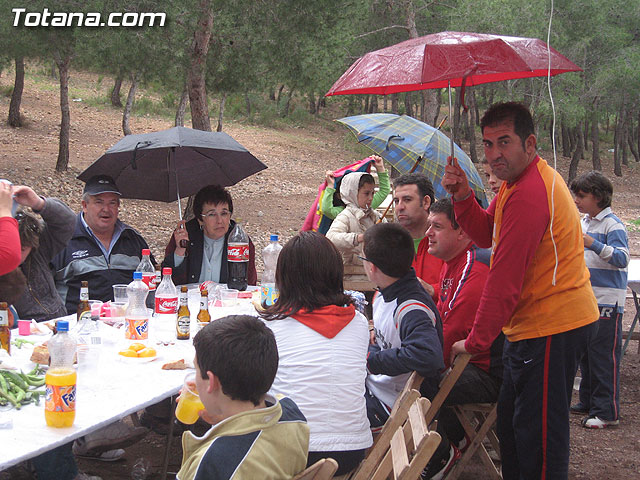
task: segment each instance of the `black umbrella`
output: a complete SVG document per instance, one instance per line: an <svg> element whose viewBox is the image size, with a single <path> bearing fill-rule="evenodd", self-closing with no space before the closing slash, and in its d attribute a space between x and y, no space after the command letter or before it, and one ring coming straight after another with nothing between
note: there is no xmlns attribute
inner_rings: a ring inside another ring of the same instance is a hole
<svg viewBox="0 0 640 480"><path fill-rule="evenodd" d="M169 202L197 193L202 187L212 184L230 186L251 175L267 168L263 163L227 134L222 132L209 132L181 127L175 127L164 131L126 136L106 151L103 155L80 174L77 178L85 182L95 175L104 174L112 177L124 198L151 200Z"/></svg>

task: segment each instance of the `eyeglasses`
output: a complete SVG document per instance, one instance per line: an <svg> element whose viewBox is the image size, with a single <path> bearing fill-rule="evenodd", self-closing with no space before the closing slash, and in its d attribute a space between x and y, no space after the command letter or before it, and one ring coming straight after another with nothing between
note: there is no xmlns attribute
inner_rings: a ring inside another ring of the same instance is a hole
<svg viewBox="0 0 640 480"><path fill-rule="evenodd" d="M208 218L210 219L214 219L218 217L218 216L222 218L223 219L229 218L231 216L231 212L227 210L224 210L220 212L210 212L205 214L201 214L201 217L206 220Z"/></svg>
<svg viewBox="0 0 640 480"><path fill-rule="evenodd" d="M21 211L20 211L15 214L15 218L19 225L22 225L25 219L27 219L28 215ZM40 234L40 230L36 224L33 223L29 223L25 226L34 233L39 235Z"/></svg>
<svg viewBox="0 0 640 480"><path fill-rule="evenodd" d="M363 261L366 261L375 265L375 263L369 259L365 257L359 255L355 255L358 256L356 257Z"/></svg>

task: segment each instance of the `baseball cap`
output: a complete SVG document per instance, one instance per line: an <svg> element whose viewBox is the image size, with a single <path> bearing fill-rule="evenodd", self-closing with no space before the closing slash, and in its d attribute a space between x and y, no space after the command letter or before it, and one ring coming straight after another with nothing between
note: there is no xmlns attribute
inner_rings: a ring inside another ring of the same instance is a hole
<svg viewBox="0 0 640 480"><path fill-rule="evenodd" d="M91 195L96 195L104 193L113 193L121 196L121 193L115 184L114 180L110 176L104 175L96 175L87 181L84 188L83 193Z"/></svg>

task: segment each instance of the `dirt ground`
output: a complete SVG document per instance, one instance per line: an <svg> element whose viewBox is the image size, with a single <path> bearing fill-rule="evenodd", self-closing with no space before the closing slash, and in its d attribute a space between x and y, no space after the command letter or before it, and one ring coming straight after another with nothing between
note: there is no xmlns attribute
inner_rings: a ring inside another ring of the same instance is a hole
<svg viewBox="0 0 640 480"><path fill-rule="evenodd" d="M234 203L234 217L240 219L256 245L258 253L268 242L268 234L278 233L284 242L298 231L315 196L325 170L334 169L363 157L362 151L353 147L354 139L338 126L327 120L313 127L272 129L228 122L224 129L270 168L231 187ZM68 172L54 173L58 147L59 109L57 83L38 74L39 66L28 66L22 108L27 124L18 130L8 127L3 119L0 126L0 178L7 178L17 184L28 184L42 195L58 196L79 212L82 185L75 177L121 137L121 112L112 108L90 106L82 99L106 94L111 80L100 81L99 76L75 71L71 73L71 152ZM569 478L598 480L604 478L628 480L640 478L640 420L639 389L640 361L638 342L632 341L621 367L621 423L618 428L599 431L581 429L578 416L571 419L571 458ZM138 229L148 241L156 258L162 258L165 245L178 217L177 204L126 200L121 205L120 218ZM610 176L614 184L614 212L627 223L632 255L640 256L640 234L635 221L640 217L639 172L632 157L630 167L623 167L623 177L612 177L612 154L605 151L603 161L604 173ZM127 449L124 460L111 464L79 460L80 470L107 479L128 479L133 465L138 458L148 458L152 465L151 479L159 478L165 438L151 432L143 441ZM173 124L167 119L145 116L132 118L131 125L135 134L169 128ZM181 459L180 441L174 438L170 456L169 472L177 472ZM23 464L0 474L0 480L31 478ZM635 309L629 297L624 318L625 329L629 328ZM12 71L4 71L0 77L0 89L12 85ZM484 478L481 468L475 467L466 472L464 479ZM567 178L568 159L558 156L558 170ZM4 116L8 111L9 97L0 97L0 111ZM582 160L580 172L590 169L589 161ZM543 151L541 155L552 164L552 153ZM336 111L334 118L342 116L344 111Z"/></svg>

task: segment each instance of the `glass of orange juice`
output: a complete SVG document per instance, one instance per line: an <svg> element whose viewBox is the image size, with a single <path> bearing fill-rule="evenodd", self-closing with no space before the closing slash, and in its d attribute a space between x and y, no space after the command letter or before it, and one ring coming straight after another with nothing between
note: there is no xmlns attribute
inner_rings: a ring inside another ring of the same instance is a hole
<svg viewBox="0 0 640 480"><path fill-rule="evenodd" d="M185 378L184 384L176 408L175 415L178 420L184 424L193 424L199 419L198 412L205 409L198 394L195 382L195 372L191 372Z"/></svg>

